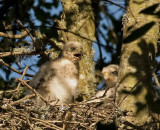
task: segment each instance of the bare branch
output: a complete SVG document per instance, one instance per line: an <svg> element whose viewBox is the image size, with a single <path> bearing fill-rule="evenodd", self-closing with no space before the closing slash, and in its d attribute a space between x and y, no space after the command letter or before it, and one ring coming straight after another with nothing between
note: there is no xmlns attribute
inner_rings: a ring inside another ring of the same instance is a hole
<svg viewBox="0 0 160 130"><path fill-rule="evenodd" d="M35 44L35 41L29 30L18 20L16 20L19 25L24 28L27 33L28 33L32 40L33 44Z"/></svg>
<svg viewBox="0 0 160 130"><path fill-rule="evenodd" d="M0 64L5 66L6 67L19 74L23 74L23 73L15 69L6 63L1 59L0 60ZM25 76L31 77L35 76L30 74L25 74Z"/></svg>
<svg viewBox="0 0 160 130"><path fill-rule="evenodd" d="M35 96L39 96L46 104L49 104L47 100L40 94L34 89L23 80L19 79L15 79L19 82L20 82L28 88L34 93L37 95Z"/></svg>

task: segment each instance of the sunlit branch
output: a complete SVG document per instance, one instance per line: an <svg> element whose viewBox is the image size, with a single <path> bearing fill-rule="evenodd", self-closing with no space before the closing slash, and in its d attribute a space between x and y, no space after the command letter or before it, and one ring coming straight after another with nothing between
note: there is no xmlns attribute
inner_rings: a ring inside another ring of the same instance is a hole
<svg viewBox="0 0 160 130"><path fill-rule="evenodd" d="M25 31L20 34L15 35L3 33L4 32L0 32L0 36L3 37L14 39L19 39L24 37L28 35L29 34Z"/></svg>
<svg viewBox="0 0 160 130"><path fill-rule="evenodd" d="M160 84L156 75L154 71L152 74L154 78L156 84L159 88L160 90Z"/></svg>
<svg viewBox="0 0 160 130"><path fill-rule="evenodd" d="M25 51L24 49L28 49L26 48L17 48L17 50L15 50L13 48L12 52L0 52L0 58L7 57L8 56L12 56L25 55L34 55L43 54L47 55L52 52L53 52L53 49L48 50L44 51L37 52L33 49L32 49ZM16 51L19 49L23 49L22 51L20 50L21 51Z"/></svg>

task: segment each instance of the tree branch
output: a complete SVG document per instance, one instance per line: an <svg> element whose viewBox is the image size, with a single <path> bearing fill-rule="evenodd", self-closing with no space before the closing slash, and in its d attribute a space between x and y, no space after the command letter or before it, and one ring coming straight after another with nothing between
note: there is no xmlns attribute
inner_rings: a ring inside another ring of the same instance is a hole
<svg viewBox="0 0 160 130"><path fill-rule="evenodd" d="M14 35L8 34L1 32L0 31L0 36L13 39L19 39L24 37L28 35L29 34L25 31L20 34Z"/></svg>
<svg viewBox="0 0 160 130"><path fill-rule="evenodd" d="M37 95L35 96L39 96L46 104L49 104L49 102L40 94L34 89L23 80L19 79L15 79L19 82L20 82L28 88L34 93Z"/></svg>
<svg viewBox="0 0 160 130"><path fill-rule="evenodd" d="M29 30L18 20L16 20L19 25L24 28L27 33L28 33L32 40L33 44L35 44L35 41Z"/></svg>
<svg viewBox="0 0 160 130"><path fill-rule="evenodd" d="M5 66L6 67L19 74L23 74L23 73L15 69L6 63L1 59L0 60L0 64ZM25 76L31 77L35 76L30 74L25 74Z"/></svg>

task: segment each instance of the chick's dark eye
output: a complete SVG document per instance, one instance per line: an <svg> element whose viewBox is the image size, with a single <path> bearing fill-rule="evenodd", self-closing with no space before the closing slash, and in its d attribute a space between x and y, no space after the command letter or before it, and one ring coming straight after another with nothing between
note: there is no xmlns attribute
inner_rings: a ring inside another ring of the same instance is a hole
<svg viewBox="0 0 160 130"><path fill-rule="evenodd" d="M72 47L70 49L71 52L75 51L76 48Z"/></svg>
<svg viewBox="0 0 160 130"><path fill-rule="evenodd" d="M113 72L112 73L112 74L117 76L119 74L117 73L119 72L115 71Z"/></svg>

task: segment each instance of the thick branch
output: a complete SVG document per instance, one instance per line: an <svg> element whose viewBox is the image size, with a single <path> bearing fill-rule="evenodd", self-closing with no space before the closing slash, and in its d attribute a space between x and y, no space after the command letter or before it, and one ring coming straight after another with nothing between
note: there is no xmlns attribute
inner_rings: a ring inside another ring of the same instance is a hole
<svg viewBox="0 0 160 130"><path fill-rule="evenodd" d="M15 48L10 52L0 52L0 58L7 57L8 56L23 55L34 55L43 54L47 55L55 50L52 49L45 51L36 52L35 49L27 48L22 48L24 47L20 48Z"/></svg>

